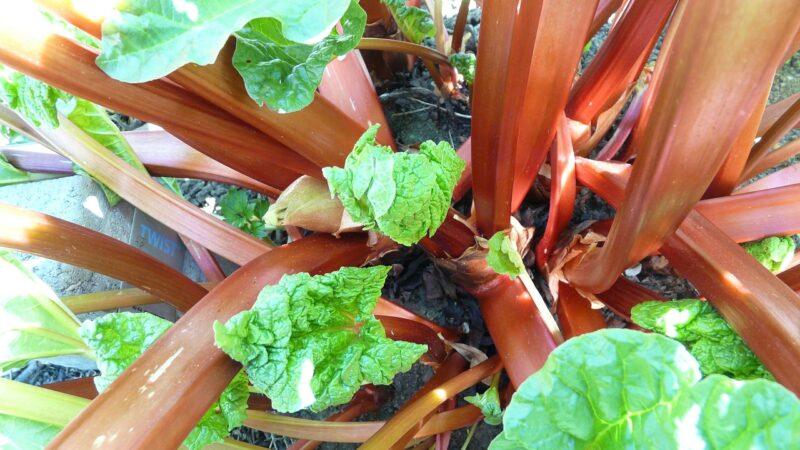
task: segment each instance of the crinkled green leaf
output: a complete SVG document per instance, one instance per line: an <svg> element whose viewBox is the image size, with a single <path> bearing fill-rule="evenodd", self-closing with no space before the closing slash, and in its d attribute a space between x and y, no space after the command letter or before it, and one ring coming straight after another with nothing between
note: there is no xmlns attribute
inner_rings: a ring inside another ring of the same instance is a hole
<svg viewBox="0 0 800 450"><path fill-rule="evenodd" d="M72 96L37 80L15 71L5 70L1 84L2 90L2 99L4 103L28 120L35 126L43 126L58 127L58 110L56 105L59 100L69 101Z"/></svg>
<svg viewBox="0 0 800 450"><path fill-rule="evenodd" d="M702 380L697 362L679 343L660 335L620 329L606 329L568 340L552 352L544 367L520 385L503 417L504 432L491 444L490 449L700 449L744 448L777 449L793 448L800 440L800 401L790 392L776 383L765 380L734 381L716 374Z"/></svg>
<svg viewBox="0 0 800 450"><path fill-rule="evenodd" d="M788 266L791 262L793 258L795 249L795 242L791 236L773 236L757 241L742 244L743 248L749 253L765 267L772 272L779 272Z"/></svg>
<svg viewBox="0 0 800 450"><path fill-rule="evenodd" d="M465 83L468 85L472 85L474 81L477 59L475 54L471 53L457 53L449 56L449 61L464 78Z"/></svg>
<svg viewBox="0 0 800 450"><path fill-rule="evenodd" d="M231 188L220 200L220 213L225 221L243 231L260 239L265 239L267 235L267 230L265 225L264 218L269 208L269 200L260 197L251 201L246 190L235 188Z"/></svg>
<svg viewBox="0 0 800 450"><path fill-rule="evenodd" d="M720 374L739 379L764 378L774 379L752 351L721 315L707 302L694 299L686 299L667 302L654 301L641 303L632 309L632 320L641 327L661 333L684 344L698 361L703 375Z"/></svg>
<svg viewBox="0 0 800 450"><path fill-rule="evenodd" d="M148 313L137 313L124 312L108 314L92 321L85 321L80 330L81 336L94 351L101 375L95 378L95 383L99 392L103 391L154 342L172 326L171 322ZM226 388L219 398L204 415L183 443L191 450L198 450L209 444L221 441L230 434L230 430L243 424L249 395L247 380L243 373L239 373Z"/></svg>
<svg viewBox="0 0 800 450"><path fill-rule="evenodd" d="M523 260L505 232L501 231L494 234L488 242L488 246L489 250L486 258L489 266L498 274L507 274L513 280L525 271Z"/></svg>
<svg viewBox="0 0 800 450"><path fill-rule="evenodd" d="M434 36L436 32L434 23L429 12L414 6L406 6L405 0L381 0L389 9L399 28L403 35L411 41L418 44L422 42L425 38Z"/></svg>
<svg viewBox="0 0 800 450"><path fill-rule="evenodd" d="M280 22L270 18L256 19L236 33L237 44L233 57L233 64L242 77L248 94L260 105L265 104L274 110L282 112L293 112L303 108L310 104L328 63L356 47L363 34L367 18L366 14L357 1L353 0L341 20L342 34L335 30L321 41L313 45L301 44L289 41L282 35Z"/></svg>
<svg viewBox="0 0 800 450"><path fill-rule="evenodd" d="M185 1L163 0L129 0L118 4L116 12L108 17L103 24L102 52L97 60L98 66L113 78L128 82L144 82L162 77L188 63L194 63L202 65L213 63L229 36L242 28L251 20L268 17L276 20L282 24L281 34L291 41L310 44L318 41L328 35L350 4L350 0L293 0L289 1L229 0L199 0Z"/></svg>
<svg viewBox="0 0 800 450"><path fill-rule="evenodd" d="M379 145L374 141L379 125L373 125L359 140L346 160L344 168L330 167L322 169L332 194L338 197L353 220L364 225L364 229L376 229L397 242L406 245L412 245L427 235L432 236L445 219L450 205L453 189L465 165L448 143L444 142L435 145L432 141L423 142L418 153L393 152L389 147Z"/></svg>
<svg viewBox="0 0 800 450"><path fill-rule="evenodd" d="M315 276L304 273L286 275L275 285L266 286L261 292L253 308L239 313L224 324L216 322L214 326L216 344L232 358L242 363L254 386L265 393L271 400L273 409L283 412L293 412L308 407L316 411L348 402L364 383L389 384L396 373L406 371L426 350L426 346L388 339L380 322L372 315L389 269L385 265L367 268L347 267L332 273Z"/></svg>
<svg viewBox="0 0 800 450"><path fill-rule="evenodd" d="M473 396L465 397L464 400L478 407L484 416L484 421L490 425L500 425L502 421L503 412L501 408L497 386L493 385L484 392Z"/></svg>
<svg viewBox="0 0 800 450"><path fill-rule="evenodd" d="M159 337L170 328L171 322L148 313L142 313L120 312L106 315L91 321L85 321L80 328L80 336L95 353L98 368L102 374L94 378L98 392L102 392Z"/></svg>
<svg viewBox="0 0 800 450"><path fill-rule="evenodd" d="M19 261L6 251L0 250L0 372L23 366L32 359L71 354L79 354L88 355L89 350L80 338L78 331L80 325L77 319L59 299L54 292Z"/></svg>

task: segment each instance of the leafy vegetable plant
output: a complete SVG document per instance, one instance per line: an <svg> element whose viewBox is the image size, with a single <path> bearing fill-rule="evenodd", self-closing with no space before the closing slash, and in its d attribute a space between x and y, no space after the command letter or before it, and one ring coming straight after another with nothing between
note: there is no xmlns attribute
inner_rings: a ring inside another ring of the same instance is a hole
<svg viewBox="0 0 800 450"><path fill-rule="evenodd" d="M11 375L34 359L73 354L97 361L98 377L36 387L0 378L0 448L243 448L229 433L240 425L299 440L291 448L314 448L323 442L358 443L365 449L446 447L455 429L503 423L491 448L790 448L800 441L800 273L793 235L800 233L800 176L796 166L777 167L760 179L744 182L800 154L793 130L800 120L800 97L770 90L780 67L796 68L800 14L795 1L587 0L484 1L479 12L461 0L455 17L445 19L445 1L397 0L128 0L120 3L38 0L17 3L0 15L0 130L10 143L0 146L0 186L84 173L102 185L110 206L124 200L178 233L209 283L198 283L142 251L85 227L20 207L0 204L0 246L81 267L125 281L135 288L59 297L10 254L0 252L0 370ZM219 202L220 217L196 207L181 196L181 178L197 178L235 185ZM415 294L396 290L419 285L423 304L447 301L448 319L462 308L471 331L450 328L398 305ZM432 375L397 411L387 414L385 385L417 363ZM702 299L667 300L669 290L654 291L624 274L642 264L644 280L675 273L697 289ZM114 312L81 324L75 314L162 302L171 304L182 314L174 324L151 315ZM112 115L149 124L148 130L121 131ZM449 298L474 296L481 314L472 311ZM228 276L216 263L216 254L240 266ZM490 378L491 385L464 399L461 393ZM407 133L402 124L422 122L426 133ZM368 411L380 414L384 421L358 421ZM605 210L598 215L596 195L614 209ZM306 409L313 419L287 415ZM426 141L429 130L447 141ZM274 243L266 233L283 227Z"/></svg>

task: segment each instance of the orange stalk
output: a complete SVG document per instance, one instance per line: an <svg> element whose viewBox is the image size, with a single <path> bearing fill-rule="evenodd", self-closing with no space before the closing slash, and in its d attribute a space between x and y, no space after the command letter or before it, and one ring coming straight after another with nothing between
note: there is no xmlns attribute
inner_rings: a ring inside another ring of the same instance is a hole
<svg viewBox="0 0 800 450"><path fill-rule="evenodd" d="M796 139L788 143L769 152L745 170L738 182L743 182L765 171L770 168L778 165L800 154L800 139Z"/></svg>
<svg viewBox="0 0 800 450"><path fill-rule="evenodd" d="M647 301L660 301L665 300L660 295L642 286L623 277L619 277L609 290L597 295L601 301L610 309L627 320L631 322L631 309L638 304Z"/></svg>
<svg viewBox="0 0 800 450"><path fill-rule="evenodd" d="M357 47L360 50L373 50L403 53L419 57L428 62L450 66L447 56L437 50L410 42L390 39L378 38L362 38Z"/></svg>
<svg viewBox="0 0 800 450"><path fill-rule="evenodd" d="M402 439L406 432L414 427L419 420L434 411L441 403L473 385L482 379L499 371L502 367L499 358L494 357L456 376L418 399L393 417L376 433L359 448L363 450L384 450L392 447Z"/></svg>
<svg viewBox="0 0 800 450"><path fill-rule="evenodd" d="M799 293L800 295L800 264L787 270L778 275L778 278L783 282L791 289Z"/></svg>
<svg viewBox="0 0 800 450"><path fill-rule="evenodd" d="M49 449L92 448L98 441L102 444L108 436L115 436L113 448L177 448L241 367L215 346L210 330L215 320L225 321L240 311L251 307L263 286L276 283L284 274L304 271L315 274L334 270L344 265L358 266L368 258L370 251L360 234L337 239L329 236L314 235L265 254L244 266L217 286L175 324L123 373L50 443ZM117 413L120 411L137 411L136 417ZM147 387L147 395L141 395L138 390ZM156 370L160 377L151 377Z"/></svg>
<svg viewBox="0 0 800 450"><path fill-rule="evenodd" d="M608 327L600 310L593 309L589 300L585 298L567 284L559 283L558 301L556 302L557 312L561 329L565 339L570 338L602 329Z"/></svg>
<svg viewBox="0 0 800 450"><path fill-rule="evenodd" d="M461 0L461 2L454 26L451 44L452 53L458 53L462 51L462 48L464 33L468 17L470 0Z"/></svg>
<svg viewBox="0 0 800 450"><path fill-rule="evenodd" d="M595 159L599 161L608 161L614 159L630 136L640 116L644 98L647 90L645 89L640 92L636 93L628 108L619 123L612 137L600 151L597 155ZM625 161L624 156L621 160Z"/></svg>
<svg viewBox="0 0 800 450"><path fill-rule="evenodd" d="M600 0L598 4L593 18L587 34L585 42L588 42L596 34L615 12L617 12L622 5L623 0Z"/></svg>
<svg viewBox="0 0 800 450"><path fill-rule="evenodd" d="M792 104L780 117L761 137L760 141L754 145L751 152L744 170L743 181L750 174L758 174L755 169L759 162L769 154L772 149L780 140L788 132L800 121L800 98L797 98Z"/></svg>
<svg viewBox="0 0 800 450"><path fill-rule="evenodd" d="M764 111L761 122L760 122L757 134L759 137L764 135L780 118L788 109L800 99L800 93L796 93L772 104L768 105ZM797 127L800 122L794 126Z"/></svg>
<svg viewBox="0 0 800 450"><path fill-rule="evenodd" d="M97 232L47 215L7 205L0 204L0 247L12 248L27 253L77 266L127 282L142 289L151 294L166 301L182 311L188 310L208 292L205 288L193 282L179 272L140 250Z"/></svg>
<svg viewBox="0 0 800 450"><path fill-rule="evenodd" d="M457 153L466 164L464 170L455 187L453 193L453 200L457 202L462 199L465 194L472 189L472 181L471 136L462 145L458 150Z"/></svg>
<svg viewBox="0 0 800 450"><path fill-rule="evenodd" d="M597 116L616 102L630 84L635 81L647 60L659 36L678 0L633 0L628 2L617 22L587 68L572 89L566 111L567 117L590 125Z"/></svg>
<svg viewBox="0 0 800 450"><path fill-rule="evenodd" d="M196 242L181 235L179 235L187 250L194 260L208 282L221 282L225 277L225 275L216 259L214 257L206 248Z"/></svg>
<svg viewBox="0 0 800 450"><path fill-rule="evenodd" d="M544 233L536 248L536 262L541 270L545 267L555 245L561 234L568 226L573 214L576 191L575 164L575 156L570 135L569 125L567 117L562 113L559 120L555 146L551 150L551 167L550 204L549 215Z"/></svg>
<svg viewBox="0 0 800 450"><path fill-rule="evenodd" d="M522 124L520 112L523 102L522 95L510 95L513 90L523 90L528 82L528 74L536 33L531 31L536 30L543 3L538 0L519 3L514 1L503 0L487 3L482 12L481 44L478 51L478 58L482 63L477 65L473 93L473 118L472 139L473 191L477 226L482 234L489 236L510 226L511 203L518 128Z"/></svg>
<svg viewBox="0 0 800 450"><path fill-rule="evenodd" d="M638 149L638 156L627 190L608 239L603 247L587 255L579 263L568 265L566 273L571 283L593 292L601 292L608 289L622 270L654 251L673 233L708 187L747 120L747 116L728 114L731 110L752 111L777 68L784 49L800 24L800 12L791 0L772 0L765 15L764 5L756 6L744 0L723 5L712 2L682 2L673 18L662 53L656 68L633 143ZM758 55L742 64L741 54Z"/></svg>
<svg viewBox="0 0 800 450"><path fill-rule="evenodd" d="M737 195L745 193L786 186L794 184L800 184L800 166L794 165L785 167L740 188L734 191L732 195ZM800 151L800 145L798 145L798 151Z"/></svg>
<svg viewBox="0 0 800 450"><path fill-rule="evenodd" d="M63 154L77 163L98 180L108 186L133 205L180 234L200 243L210 250L240 265L245 263L270 250L267 244L208 214L188 202L178 197L148 176L140 172L97 142L68 120L60 120L60 126L56 129L41 128L40 132L49 142Z"/></svg>
<svg viewBox="0 0 800 450"><path fill-rule="evenodd" d="M117 290L96 292L92 293L61 297L62 302L75 314L105 310L112 310L136 306L159 303L162 300L154 295L137 288L128 288ZM198 283L207 290L216 285L215 283Z"/></svg>
<svg viewBox="0 0 800 450"><path fill-rule="evenodd" d="M520 127L516 145L517 150L511 211L516 211L535 180L555 134L557 120L567 103L569 93L585 41L585 37L595 13L598 0L544 0L531 61L527 67L529 72L524 90L517 94L524 97L520 117L525 118ZM544 98L542 92L548 93Z"/></svg>
<svg viewBox="0 0 800 450"><path fill-rule="evenodd" d="M136 131L122 132L125 138L133 148L137 155L152 175L180 178L190 178L210 180L240 186L275 198L280 194L280 190L257 181L226 166L193 149L164 131ZM35 143L25 143L0 147L0 151L14 166L26 171L50 173L73 173L71 161L47 148Z"/></svg>
<svg viewBox="0 0 800 450"><path fill-rule="evenodd" d="M343 57L330 62L326 68L321 82L319 86L319 94L323 98L337 107L366 129L370 125L376 123L382 124L377 136L377 141L396 149L395 143L382 106L378 98L361 54L359 50L353 50ZM352 148L353 141L347 149ZM340 161L335 165L341 165Z"/></svg>

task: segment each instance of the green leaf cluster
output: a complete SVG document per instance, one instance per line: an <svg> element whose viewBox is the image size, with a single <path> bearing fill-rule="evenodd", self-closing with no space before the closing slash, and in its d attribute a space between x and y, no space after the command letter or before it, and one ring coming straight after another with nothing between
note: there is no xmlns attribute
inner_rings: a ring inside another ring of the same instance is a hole
<svg viewBox="0 0 800 450"><path fill-rule="evenodd" d="M486 258L489 266L498 274L507 274L512 280L525 272L525 267L522 259L516 248L511 242L509 237L505 232L501 231L494 234L488 242L488 253Z"/></svg>
<svg viewBox="0 0 800 450"><path fill-rule="evenodd" d="M707 302L695 299L685 299L667 302L653 301L638 304L632 310L632 320L641 327L663 334L684 344L700 364L703 375L720 374L739 379L761 378L774 379L756 356L719 313Z"/></svg>
<svg viewBox="0 0 800 450"><path fill-rule="evenodd" d="M87 355L90 351L78 335L79 321L60 300L55 293L9 252L0 249L0 329L0 372L23 366L32 359L71 354Z"/></svg>
<svg viewBox="0 0 800 450"><path fill-rule="evenodd" d="M220 199L219 208L224 221L257 238L262 239L266 239L268 231L263 219L269 208L269 201L264 198L260 198L250 201L247 191L236 188L232 188Z"/></svg>
<svg viewBox="0 0 800 450"><path fill-rule="evenodd" d="M503 412L500 404L498 387L493 385L481 394L470 396L464 398L465 401L478 407L484 416L484 421L490 425L500 425L502 422Z"/></svg>
<svg viewBox="0 0 800 450"><path fill-rule="evenodd" d="M189 63L203 65L213 63L229 37L235 35L237 43L232 62L244 80L247 91L258 104L266 104L272 109L283 112L297 111L311 103L325 66L332 60L355 47L362 36L366 22L366 15L355 0L306 0L272 1L232 0L225 1L203 0L180 2L169 0L130 0L119 4L115 12L103 22L102 52L97 59L98 66L113 78L127 82L143 82L161 78ZM342 32L335 31L335 25L341 21Z"/></svg>
<svg viewBox="0 0 800 450"><path fill-rule="evenodd" d="M435 25L429 12L420 8L412 6L407 6L405 0L381 0L382 3L387 6L399 28L403 35L411 41L418 44L422 42L425 38L434 36L436 32Z"/></svg>
<svg viewBox="0 0 800 450"><path fill-rule="evenodd" d="M779 272L784 268L792 261L795 250L795 243L792 236L773 236L757 241L742 244L742 247L765 267L772 272Z"/></svg>
<svg viewBox="0 0 800 450"><path fill-rule="evenodd" d="M353 220L364 225L364 229L376 229L393 240L404 245L412 245L427 235L432 236L445 219L452 199L452 192L465 165L448 143L442 142L438 144L428 141L421 144L419 153L393 152L389 147L378 145L375 140L379 124L369 128L359 140L345 162L345 168L329 167L323 169L323 174L328 181L330 191L341 200L346 210Z"/></svg>
<svg viewBox="0 0 800 450"><path fill-rule="evenodd" d="M154 342L172 326L170 322L148 313L134 313L125 312L109 314L92 321L87 321L81 326L80 335L94 351L101 375L95 378L95 383L99 392L103 391ZM198 450L209 444L221 441L230 434L230 430L243 424L249 394L247 379L241 372L232 381L201 419L183 443L191 450Z"/></svg>
<svg viewBox="0 0 800 450"><path fill-rule="evenodd" d="M568 340L552 352L542 369L526 380L519 388L505 412L503 420L504 430L491 444L490 449L676 449L702 448L707 449L740 448L778 449L794 448L800 440L800 400L779 384L765 380L735 381L720 375L712 375L702 380L697 362L679 343L660 335L620 329L606 329Z"/></svg>
<svg viewBox="0 0 800 450"><path fill-rule="evenodd" d="M283 412L293 412L309 407L315 411L348 402L364 383L389 384L396 373L406 371L427 350L426 346L388 339L380 322L372 315L389 269L385 265L367 268L345 267L336 272L315 276L304 273L286 275L275 285L266 286L261 292L253 308L239 313L225 323L215 322L214 327L216 345L244 367L254 386L270 398L274 409Z"/></svg>
<svg viewBox="0 0 800 450"><path fill-rule="evenodd" d="M472 53L456 53L449 56L449 61L451 65L457 69L458 73L462 75L466 84L471 86L474 82L477 60L476 55Z"/></svg>
<svg viewBox="0 0 800 450"><path fill-rule="evenodd" d="M73 97L64 92L18 72L5 69L1 84L2 90L2 100L10 108L16 111L37 127L41 126L58 127L58 115L57 102L60 100L68 103Z"/></svg>
<svg viewBox="0 0 800 450"><path fill-rule="evenodd" d="M313 45L303 44L287 40L281 31L281 23L272 17L253 20L236 33L236 47L232 62L244 81L247 92L259 105L267 104L271 109L283 112L293 112L303 108L310 104L321 81L325 68L334 58L344 55L358 45L365 28L367 16L356 0L352 0L341 20L341 33L335 29L327 36Z"/></svg>

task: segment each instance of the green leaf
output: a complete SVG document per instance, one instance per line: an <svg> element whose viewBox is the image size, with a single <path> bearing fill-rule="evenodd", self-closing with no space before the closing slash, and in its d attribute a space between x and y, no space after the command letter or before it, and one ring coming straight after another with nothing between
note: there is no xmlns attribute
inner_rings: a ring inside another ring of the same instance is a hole
<svg viewBox="0 0 800 450"><path fill-rule="evenodd" d="M474 82L477 59L475 54L471 53L457 53L449 56L449 63L456 68L459 74L463 76L466 84L471 86Z"/></svg>
<svg viewBox="0 0 800 450"><path fill-rule="evenodd" d="M279 21L270 18L256 19L236 33L237 41L232 63L242 77L248 94L260 105L267 104L271 109L282 112L293 112L303 108L310 104L323 75L325 68L334 58L344 55L358 44L365 28L367 16L357 1L353 0L341 20L342 34L335 30L321 41L313 45L300 44L287 40L281 32L281 25Z"/></svg>
<svg viewBox="0 0 800 450"><path fill-rule="evenodd" d="M7 450L33 450L44 449L47 445L62 429L63 427L5 414L0 414L0 448Z"/></svg>
<svg viewBox="0 0 800 450"><path fill-rule="evenodd" d="M397 242L406 245L412 245L427 235L432 236L445 219L451 202L453 189L465 165L448 143L442 142L437 145L430 141L423 142L418 153L393 153L390 147L378 145L375 140L379 125L372 125L359 140L346 160L344 168L328 167L323 169L323 174L328 181L330 192L339 198L353 220L364 225L364 229L376 229Z"/></svg>
<svg viewBox="0 0 800 450"><path fill-rule="evenodd" d="M505 232L501 231L494 234L488 242L489 251L486 258L489 266L498 274L507 274L512 280L526 271L521 257Z"/></svg>
<svg viewBox="0 0 800 450"><path fill-rule="evenodd" d="M632 320L641 327L663 334L684 344L698 361L703 375L720 374L740 379L763 378L774 379L755 355L718 312L707 302L694 299L685 299L668 302L653 301L641 303L632 309Z"/></svg>
<svg viewBox="0 0 800 450"><path fill-rule="evenodd" d="M77 319L59 299L54 292L19 261L6 251L0 250L0 329L0 372L23 366L29 361L38 358L72 354L89 355L89 349L81 340L78 331L80 325Z"/></svg>
<svg viewBox="0 0 800 450"><path fill-rule="evenodd" d="M97 60L98 66L113 78L128 82L144 82L162 77L188 63L194 63L202 65L213 63L229 36L243 27L253 19L270 17L281 23L283 36L292 41L309 44L316 42L328 35L350 4L350 0L301 0L279 1L235 0L220 1L211 0L176 1L169 0L130 0L118 4L116 12L108 17L103 24L102 52Z"/></svg>
<svg viewBox="0 0 800 450"><path fill-rule="evenodd" d="M157 179L161 182L162 186L163 185L182 199L185 199L184 195L176 178L168 177L161 177Z"/></svg>
<svg viewBox="0 0 800 450"><path fill-rule="evenodd" d="M493 385L484 392L473 396L465 397L464 400L478 407L484 416L484 421L490 425L500 425L502 421L503 412L500 405L498 387Z"/></svg>
<svg viewBox="0 0 800 450"><path fill-rule="evenodd" d="M388 339L380 322L372 315L388 270L384 265L367 268L346 268L324 275L312 276L306 273L286 275L275 285L266 286L261 292L253 308L239 313L224 324L216 321L214 328L216 345L237 361L243 364L254 386L270 398L274 409L283 412L293 412L309 407L315 411L348 402L364 383L389 384L396 373L406 371L426 350L426 346Z"/></svg>
<svg viewBox="0 0 800 450"><path fill-rule="evenodd" d="M787 267L791 262L794 256L795 247L795 243L792 236L778 237L780 236L773 236L757 241L742 244L742 247L756 259L765 267L772 272L779 272Z"/></svg>
<svg viewBox="0 0 800 450"><path fill-rule="evenodd" d="M405 0L381 0L381 2L387 6L396 22L401 32L411 41L418 44L422 42L425 38L434 36L436 32L433 20L428 12L417 7L407 6Z"/></svg>
<svg viewBox="0 0 800 450"><path fill-rule="evenodd" d="M622 449L753 448L776 449L790 448L800 441L800 401L790 392L776 383L764 380L735 381L716 374L701 381L697 362L679 343L660 335L620 329L606 329L568 340L551 353L542 369L526 380L519 388L505 412L503 420L504 432L491 444L490 449Z"/></svg>
<svg viewBox="0 0 800 450"><path fill-rule="evenodd" d="M124 312L109 314L94 320L84 322L80 330L81 336L94 351L101 375L94 379L99 393L103 391L154 342L172 326L171 322L147 313L137 313ZM225 389L219 398L203 416L184 442L190 450L198 450L209 444L221 441L230 434L230 430L243 424L249 394L248 389L247 378L240 372Z"/></svg>
<svg viewBox="0 0 800 450"><path fill-rule="evenodd" d="M69 101L72 96L37 80L15 71L5 70L0 84L3 102L37 127L44 125L54 128L58 127L58 110L56 105L59 100Z"/></svg>
<svg viewBox="0 0 800 450"><path fill-rule="evenodd" d="M236 188L232 188L219 200L220 212L224 221L257 238L262 239L266 239L267 235L267 230L265 225L264 218L269 208L269 200L260 197L252 201L250 201L247 191Z"/></svg>

